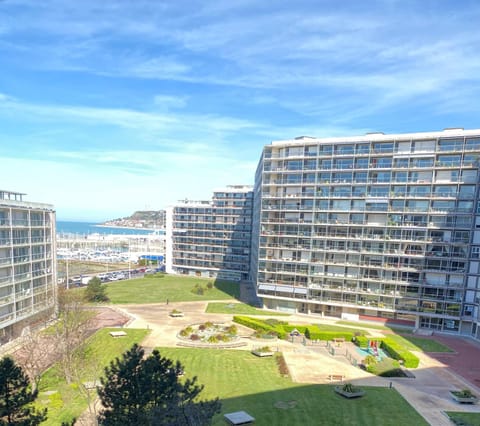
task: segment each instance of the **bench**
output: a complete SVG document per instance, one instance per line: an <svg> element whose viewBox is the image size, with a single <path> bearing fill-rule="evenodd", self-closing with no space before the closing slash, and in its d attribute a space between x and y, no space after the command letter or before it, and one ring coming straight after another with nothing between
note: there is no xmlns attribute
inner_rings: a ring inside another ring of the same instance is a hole
<svg viewBox="0 0 480 426"><path fill-rule="evenodd" d="M327 378L330 382L334 381L338 381L343 382L344 378L345 380L345 375L341 374L329 374L327 377Z"/></svg>
<svg viewBox="0 0 480 426"><path fill-rule="evenodd" d="M233 425L244 425L251 424L255 422L255 418L251 416L247 413L244 411L237 411L239 412L228 413L224 415L225 420L230 424Z"/></svg>
<svg viewBox="0 0 480 426"><path fill-rule="evenodd" d="M127 333L123 331L113 331L109 333L111 337L113 337L115 338L127 336Z"/></svg>

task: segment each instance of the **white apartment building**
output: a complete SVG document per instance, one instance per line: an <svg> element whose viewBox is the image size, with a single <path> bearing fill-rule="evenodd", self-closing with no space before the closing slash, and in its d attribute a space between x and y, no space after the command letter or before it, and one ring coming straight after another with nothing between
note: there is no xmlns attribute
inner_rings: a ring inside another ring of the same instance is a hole
<svg viewBox="0 0 480 426"><path fill-rule="evenodd" d="M248 278L249 269L253 192L251 186L239 185L230 185L223 189L214 191L212 199L208 201L193 201L185 200L167 209L166 232L166 272L172 273L215 278L234 281L242 281Z"/></svg>
<svg viewBox="0 0 480 426"><path fill-rule="evenodd" d="M420 327L468 335L479 338L480 269L480 203L479 198L480 130L447 129L439 132L384 135L380 133L349 137L323 138L301 137L291 140L275 141L265 146L258 166L255 180L251 267L251 277L266 307L291 312L315 313L352 319L372 318L402 322Z"/></svg>
<svg viewBox="0 0 480 426"><path fill-rule="evenodd" d="M52 205L23 201L24 194L16 192L0 190L0 342L4 343L20 335L24 328L39 323L54 314L56 299L55 221L55 212Z"/></svg>

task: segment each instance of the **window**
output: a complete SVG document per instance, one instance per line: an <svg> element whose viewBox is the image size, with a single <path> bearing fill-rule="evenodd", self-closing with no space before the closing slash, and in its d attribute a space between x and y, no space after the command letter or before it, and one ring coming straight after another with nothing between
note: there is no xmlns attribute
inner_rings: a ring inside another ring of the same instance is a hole
<svg viewBox="0 0 480 426"><path fill-rule="evenodd" d="M480 246L473 246L471 250L471 257L474 258L480 258Z"/></svg>
<svg viewBox="0 0 480 426"><path fill-rule="evenodd" d="M438 150L441 151L461 151L463 146L463 139L442 139L444 140L439 140L438 145Z"/></svg>
<svg viewBox="0 0 480 426"><path fill-rule="evenodd" d="M465 145L465 150L480 150L480 138L473 138L471 139L467 139Z"/></svg>
<svg viewBox="0 0 480 426"><path fill-rule="evenodd" d="M354 153L354 149L353 145L338 145L336 149L336 153L338 154L345 155L350 155Z"/></svg>
<svg viewBox="0 0 480 426"><path fill-rule="evenodd" d="M394 175L394 182L407 182L408 173L406 172L396 172Z"/></svg>
<svg viewBox="0 0 480 426"><path fill-rule="evenodd" d="M357 158L356 161L355 166L357 169L368 168L369 161L368 158Z"/></svg>
<svg viewBox="0 0 480 426"><path fill-rule="evenodd" d="M367 154L370 152L370 148L369 144L360 144L356 146L356 153L359 154Z"/></svg>
<svg viewBox="0 0 480 426"><path fill-rule="evenodd" d="M399 158L395 159L394 167L401 168L407 168L409 165L409 159L407 158Z"/></svg>
<svg viewBox="0 0 480 426"><path fill-rule="evenodd" d="M440 155L439 157L438 155L438 160L437 164L440 166L447 167L459 167L460 165L460 160L461 156L459 155Z"/></svg>

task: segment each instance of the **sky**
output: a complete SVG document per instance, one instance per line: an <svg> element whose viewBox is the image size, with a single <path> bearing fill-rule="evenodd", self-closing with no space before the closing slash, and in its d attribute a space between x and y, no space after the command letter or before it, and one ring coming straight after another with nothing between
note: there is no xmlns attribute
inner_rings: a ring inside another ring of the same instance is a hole
<svg viewBox="0 0 480 426"><path fill-rule="evenodd" d="M360 135L378 130L387 133L434 131L449 127L480 128L480 2L474 0L292 1L101 0L0 0L0 189L26 193L25 200L54 204L58 220L100 221L127 216L138 210L161 210L181 199L209 199L213 191L229 184L253 184L255 169L264 146L272 141L304 135L321 137Z"/></svg>

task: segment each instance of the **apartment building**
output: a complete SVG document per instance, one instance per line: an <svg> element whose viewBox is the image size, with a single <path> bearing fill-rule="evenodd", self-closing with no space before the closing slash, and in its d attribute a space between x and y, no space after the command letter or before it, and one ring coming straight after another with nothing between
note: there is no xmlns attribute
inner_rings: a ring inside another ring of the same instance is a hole
<svg viewBox="0 0 480 426"><path fill-rule="evenodd" d="M207 201L195 201L185 200L167 209L166 244L166 271L172 273L215 278L234 281L239 281L248 279L252 215L252 204L253 194L251 186L237 185L230 185L223 189L214 191L212 199Z"/></svg>
<svg viewBox="0 0 480 426"><path fill-rule="evenodd" d="M439 132L387 135L379 133L355 137L325 138L300 137L292 140L275 141L264 147L255 178L251 266L251 277L266 307L291 312L315 313L351 319L377 318L402 322L424 328L464 334L479 338L480 266L480 215L479 186L480 130L447 129Z"/></svg>
<svg viewBox="0 0 480 426"><path fill-rule="evenodd" d="M52 205L23 201L25 194L9 191L0 190L0 342L4 343L20 335L25 328L43 321L54 314L56 299L55 221L55 212Z"/></svg>

